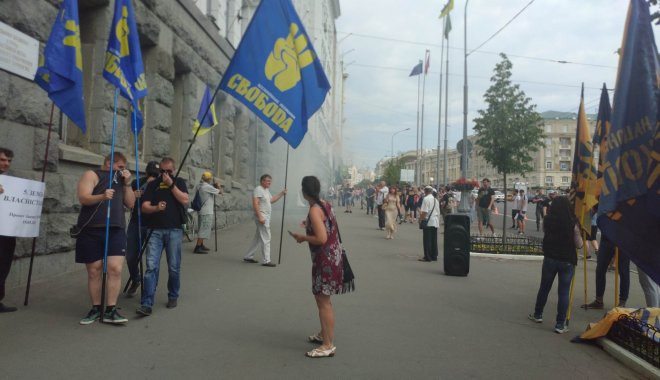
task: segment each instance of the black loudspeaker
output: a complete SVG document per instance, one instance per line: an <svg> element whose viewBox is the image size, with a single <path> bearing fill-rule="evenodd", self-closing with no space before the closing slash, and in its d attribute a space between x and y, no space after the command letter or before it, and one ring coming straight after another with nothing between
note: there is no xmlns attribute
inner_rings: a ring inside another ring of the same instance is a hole
<svg viewBox="0 0 660 380"><path fill-rule="evenodd" d="M448 214L445 221L444 238L444 248L443 252L444 258L444 271L446 275L455 276L467 276L469 272L470 250L470 220L468 215L460 214Z"/></svg>

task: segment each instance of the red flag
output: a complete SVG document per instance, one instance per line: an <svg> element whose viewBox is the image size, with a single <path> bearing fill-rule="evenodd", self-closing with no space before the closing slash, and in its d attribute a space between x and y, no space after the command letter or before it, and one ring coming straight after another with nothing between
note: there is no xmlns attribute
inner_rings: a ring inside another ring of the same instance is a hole
<svg viewBox="0 0 660 380"><path fill-rule="evenodd" d="M427 75L428 73L430 62L430 52L427 48L426 53L425 59L424 74Z"/></svg>

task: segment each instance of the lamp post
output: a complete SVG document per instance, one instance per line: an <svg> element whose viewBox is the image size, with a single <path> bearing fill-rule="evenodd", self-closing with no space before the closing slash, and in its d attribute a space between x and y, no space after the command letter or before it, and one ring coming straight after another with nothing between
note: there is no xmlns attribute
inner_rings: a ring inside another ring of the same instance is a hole
<svg viewBox="0 0 660 380"><path fill-rule="evenodd" d="M391 157L394 158L393 148L393 144L394 136L399 133L410 130L410 128L406 128L406 129L401 130L394 133L391 138Z"/></svg>
<svg viewBox="0 0 660 380"><path fill-rule="evenodd" d="M467 59L468 55L467 48L467 12L468 0L466 0L465 6L464 19L464 85L463 126L463 147L461 155L462 155L461 159L463 164L462 173L462 177L467 178L468 151L467 136L467 120L468 116L467 103L468 92L467 75Z"/></svg>

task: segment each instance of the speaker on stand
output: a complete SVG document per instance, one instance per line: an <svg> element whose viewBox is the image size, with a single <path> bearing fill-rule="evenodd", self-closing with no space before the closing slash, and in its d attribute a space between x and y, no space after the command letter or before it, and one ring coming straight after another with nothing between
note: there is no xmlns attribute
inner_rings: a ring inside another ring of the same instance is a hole
<svg viewBox="0 0 660 380"><path fill-rule="evenodd" d="M444 256L444 271L446 275L455 276L467 276L469 272L470 250L470 220L468 215L462 214L448 214L445 221L443 254Z"/></svg>

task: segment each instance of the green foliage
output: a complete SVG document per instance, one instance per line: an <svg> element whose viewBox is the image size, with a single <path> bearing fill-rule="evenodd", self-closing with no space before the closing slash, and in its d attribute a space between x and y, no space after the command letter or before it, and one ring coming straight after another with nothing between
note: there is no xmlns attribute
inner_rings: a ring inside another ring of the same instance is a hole
<svg viewBox="0 0 660 380"><path fill-rule="evenodd" d="M365 189L369 187L372 183L373 182L367 179L364 179L357 184L356 183L356 187L363 189Z"/></svg>
<svg viewBox="0 0 660 380"><path fill-rule="evenodd" d="M340 184L341 184L345 181L343 180L350 178L350 175L348 170L348 166L341 164L336 173L335 179L335 183Z"/></svg>
<svg viewBox="0 0 660 380"><path fill-rule="evenodd" d="M536 107L520 88L519 85L512 84L511 77L512 64L505 54L500 54L502 61L496 65L491 86L483 96L488 106L487 110L478 110L479 117L474 119L477 138L476 142L481 148L481 155L502 174L519 173L523 175L533 170L533 160L532 153L537 152L540 146L544 146L543 141L542 117L535 111Z"/></svg>
<svg viewBox="0 0 660 380"><path fill-rule="evenodd" d="M398 183L400 179L400 173L403 166L400 160L396 159L391 159L387 164L384 170L384 173L381 179L385 181L388 185L392 185Z"/></svg>

